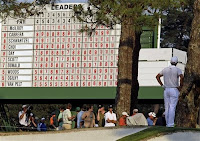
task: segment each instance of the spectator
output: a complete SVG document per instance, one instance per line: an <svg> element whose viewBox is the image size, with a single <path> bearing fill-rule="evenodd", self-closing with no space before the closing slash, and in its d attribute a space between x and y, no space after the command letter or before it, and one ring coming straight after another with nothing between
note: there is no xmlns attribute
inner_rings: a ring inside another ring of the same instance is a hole
<svg viewBox="0 0 200 141"><path fill-rule="evenodd" d="M157 117L156 124L154 125L159 126L166 126L166 123L165 116L162 110L159 110L157 114Z"/></svg>
<svg viewBox="0 0 200 141"><path fill-rule="evenodd" d="M58 130L62 130L63 120L63 112L65 108L63 106L62 108L61 106L60 111L58 118L58 123L59 125Z"/></svg>
<svg viewBox="0 0 200 141"><path fill-rule="evenodd" d="M86 128L90 128L95 126L95 116L93 112L93 106L92 105L88 105L90 106L88 107L86 112L84 112L82 116L82 120L84 120L84 127Z"/></svg>
<svg viewBox="0 0 200 141"><path fill-rule="evenodd" d="M86 111L86 105L84 104L81 109L81 110L77 115L77 128L82 128L84 124L84 120L82 118L83 113Z"/></svg>
<svg viewBox="0 0 200 141"><path fill-rule="evenodd" d="M113 109L112 105L109 106L109 110L105 115L105 127L114 127L117 121L116 115L117 114L113 113Z"/></svg>
<svg viewBox="0 0 200 141"><path fill-rule="evenodd" d="M122 112L122 115L119 120L119 126L126 126L127 124L126 123L126 119L129 115L125 112Z"/></svg>
<svg viewBox="0 0 200 141"><path fill-rule="evenodd" d="M138 113L138 109L134 109L133 112L132 116L136 115Z"/></svg>
<svg viewBox="0 0 200 141"><path fill-rule="evenodd" d="M63 129L71 129L72 125L72 120L76 117L71 115L71 111L70 111L72 107L73 106L69 103L68 102L66 110L63 112Z"/></svg>
<svg viewBox="0 0 200 141"><path fill-rule="evenodd" d="M105 113L105 107L101 105L99 105L98 114L97 115L98 127L104 127L105 125L105 117L104 119Z"/></svg>
<svg viewBox="0 0 200 141"><path fill-rule="evenodd" d="M154 126L156 122L157 118L156 120L156 114L153 112L151 112L148 114L149 118L148 116L147 121L149 126Z"/></svg>
<svg viewBox="0 0 200 141"><path fill-rule="evenodd" d="M50 126L48 126L52 129L56 129L57 127L56 126L56 122L57 120L55 112L51 112L53 113L50 115L52 115L50 119Z"/></svg>
<svg viewBox="0 0 200 141"><path fill-rule="evenodd" d="M39 124L37 129L39 130L37 131L47 131L47 127L45 123L45 118L41 118L41 122Z"/></svg>
<svg viewBox="0 0 200 141"><path fill-rule="evenodd" d="M76 107L76 113L74 121L75 121L75 127L73 128L77 128L77 116L81 109L79 108L81 107Z"/></svg>
<svg viewBox="0 0 200 141"><path fill-rule="evenodd" d="M37 122L38 124L37 120L37 118L36 120L33 113L30 113L30 122L29 126L31 129L29 130L33 131L37 131Z"/></svg>
<svg viewBox="0 0 200 141"><path fill-rule="evenodd" d="M27 116L27 105L23 105L22 108L22 112L21 110L18 114L20 127L21 127L21 130L26 130L30 122Z"/></svg>

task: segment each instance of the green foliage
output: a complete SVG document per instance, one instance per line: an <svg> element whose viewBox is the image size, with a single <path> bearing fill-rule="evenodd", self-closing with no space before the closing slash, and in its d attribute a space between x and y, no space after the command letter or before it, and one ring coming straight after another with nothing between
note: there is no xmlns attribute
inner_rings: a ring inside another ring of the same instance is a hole
<svg viewBox="0 0 200 141"><path fill-rule="evenodd" d="M162 40L161 41L161 47L174 47L183 50L187 50L188 45L190 40L190 37L191 25L193 17L193 6L194 0L187 0L185 5L184 5L178 9L176 8L168 8L166 11L166 16L163 17L162 29L161 36Z"/></svg>
<svg viewBox="0 0 200 141"><path fill-rule="evenodd" d="M26 18L31 15L37 14L40 10L41 9L47 4L51 3L52 4L58 0L35 0L32 2L25 1L23 2L18 2L18 0L0 0L0 18L2 21L6 19L9 16L13 18L17 18L18 17L22 18Z"/></svg>
<svg viewBox="0 0 200 141"><path fill-rule="evenodd" d="M89 28L85 30L88 31L88 29L93 29L90 31L94 31L99 25L103 25L108 27L112 29L114 25L119 24L127 20L124 19L129 19L130 24L132 24L134 29L141 31L142 27L145 26L150 27L155 26L158 22L158 18L162 15L164 11L170 7L175 7L175 8L179 7L186 2L183 1L185 0L168 0L170 1L162 0L89 0L88 5L83 5L85 6L80 5L74 8L75 13L75 17L81 21L87 23L89 26Z"/></svg>

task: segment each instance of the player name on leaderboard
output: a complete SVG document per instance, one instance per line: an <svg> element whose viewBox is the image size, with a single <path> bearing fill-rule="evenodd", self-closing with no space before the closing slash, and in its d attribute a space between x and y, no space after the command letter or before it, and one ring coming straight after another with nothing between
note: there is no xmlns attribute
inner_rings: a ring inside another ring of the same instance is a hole
<svg viewBox="0 0 200 141"><path fill-rule="evenodd" d="M73 14L72 8L75 4L58 4L53 6L46 6L39 14L23 19L19 18L15 19L8 17L2 24L1 33L0 80L1 87L115 87L117 84L117 78L118 70L117 66L118 56L118 50L120 34L120 25L116 25L113 30L103 26L99 26L94 33L90 36L86 33L79 32L82 27L89 27L89 24L82 23L77 20L72 18Z"/></svg>

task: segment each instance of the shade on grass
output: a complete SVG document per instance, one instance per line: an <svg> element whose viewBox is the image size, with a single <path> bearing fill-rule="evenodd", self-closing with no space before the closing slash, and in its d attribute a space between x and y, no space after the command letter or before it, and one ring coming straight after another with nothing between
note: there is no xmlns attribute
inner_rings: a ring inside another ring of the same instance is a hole
<svg viewBox="0 0 200 141"><path fill-rule="evenodd" d="M167 133L172 133L180 131L199 131L200 133L200 129L188 128L179 128L177 127L173 128L169 128L165 127L153 126L155 127L151 127L146 129L134 134L124 137L118 140L119 141L139 141L148 139L162 135L169 134Z"/></svg>

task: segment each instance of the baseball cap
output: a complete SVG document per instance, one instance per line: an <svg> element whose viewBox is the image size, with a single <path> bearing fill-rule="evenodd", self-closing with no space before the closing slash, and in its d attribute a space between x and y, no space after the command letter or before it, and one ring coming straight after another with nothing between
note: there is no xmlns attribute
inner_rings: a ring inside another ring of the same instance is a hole
<svg viewBox="0 0 200 141"><path fill-rule="evenodd" d="M76 111L80 111L80 107L76 107Z"/></svg>
<svg viewBox="0 0 200 141"><path fill-rule="evenodd" d="M127 113L128 112L122 112L122 115L129 116Z"/></svg>
<svg viewBox="0 0 200 141"><path fill-rule="evenodd" d="M108 108L113 108L113 106L111 105L109 105Z"/></svg>
<svg viewBox="0 0 200 141"><path fill-rule="evenodd" d="M133 112L137 113L138 111L138 109L134 109Z"/></svg>
<svg viewBox="0 0 200 141"><path fill-rule="evenodd" d="M22 108L28 107L27 106L27 105L23 105Z"/></svg>
<svg viewBox="0 0 200 141"><path fill-rule="evenodd" d="M31 114L29 115L33 117L34 114L33 113L29 113Z"/></svg>
<svg viewBox="0 0 200 141"><path fill-rule="evenodd" d="M147 115L151 116L156 117L156 114L153 112L151 112Z"/></svg>
<svg viewBox="0 0 200 141"><path fill-rule="evenodd" d="M171 58L171 63L178 63L178 58L175 56Z"/></svg>
<svg viewBox="0 0 200 141"><path fill-rule="evenodd" d="M42 119L41 117L41 120L45 120L44 116Z"/></svg>

